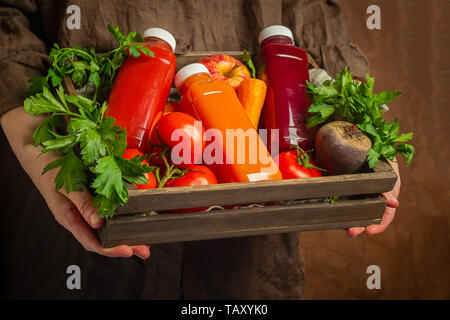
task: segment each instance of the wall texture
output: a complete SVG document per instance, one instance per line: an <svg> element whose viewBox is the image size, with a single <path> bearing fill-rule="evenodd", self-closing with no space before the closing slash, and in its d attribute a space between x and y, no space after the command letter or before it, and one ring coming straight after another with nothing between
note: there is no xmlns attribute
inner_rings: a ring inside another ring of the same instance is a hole
<svg viewBox="0 0 450 320"><path fill-rule="evenodd" d="M400 208L394 221L385 233L375 236L363 235L355 239L348 238L344 231L309 232L303 234L302 246L307 278L306 299L450 299L449 218L450 209L449 163L450 104L448 84L450 75L450 24L448 20L450 0L340 0L354 43L360 47L370 62L371 75L375 77L376 91L389 90L399 90L405 93L390 105L391 109L387 116L391 120L399 116L402 132L415 131L414 143L417 153L415 159L408 168L400 158L402 185L400 197ZM369 30L366 26L366 8L374 3L381 8L382 30ZM367 277L366 270L369 265L378 265L381 269L381 290L368 290L366 286Z"/></svg>

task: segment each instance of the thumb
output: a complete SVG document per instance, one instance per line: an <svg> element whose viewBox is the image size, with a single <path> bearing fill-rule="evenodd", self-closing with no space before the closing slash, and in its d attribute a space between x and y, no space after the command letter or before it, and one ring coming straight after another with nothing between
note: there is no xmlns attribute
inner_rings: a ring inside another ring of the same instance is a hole
<svg viewBox="0 0 450 320"><path fill-rule="evenodd" d="M97 210L93 203L93 198L90 192L86 188L82 191L74 191L68 194L65 192L64 188L60 188L60 192L68 198L76 207L84 219L92 228L97 229L103 225L104 221L103 219L99 217Z"/></svg>

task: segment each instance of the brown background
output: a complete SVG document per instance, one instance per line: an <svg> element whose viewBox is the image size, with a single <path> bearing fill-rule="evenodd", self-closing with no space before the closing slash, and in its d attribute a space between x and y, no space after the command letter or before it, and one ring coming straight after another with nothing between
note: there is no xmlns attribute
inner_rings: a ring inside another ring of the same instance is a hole
<svg viewBox="0 0 450 320"><path fill-rule="evenodd" d="M303 234L302 246L307 278L306 299L450 299L449 201L450 197L448 169L449 157L449 121L450 37L450 24L448 20L450 1L446 0L340 0L354 43L360 47L369 60L371 73L375 78L376 90L399 90L405 93L390 105L391 109L387 116L391 120L399 116L402 132L414 131L415 137L413 141L417 154L412 164L407 168L404 160L400 159L402 186L400 197L400 208L394 221L385 233L375 236L364 235L352 240L342 231L309 232ZM381 30L369 30L366 26L366 8L373 3L381 7ZM378 265L381 269L381 290L368 290L366 286L366 268L371 265Z"/></svg>
<svg viewBox="0 0 450 320"><path fill-rule="evenodd" d="M403 184L400 198L401 206L393 223L385 233L371 237L364 235L354 239L349 239L344 231L309 232L302 235L302 246L307 277L306 298L311 299L412 299L450 299L449 222L449 206L450 193L448 174L449 152L448 143L450 123L449 119L450 69L449 59L450 54L450 24L447 19L450 8L450 0L339 0L345 13L354 42L364 51L370 61L371 73L376 77L376 90L401 90L405 93L391 104L388 116L392 121L398 115L404 132L414 131L417 154L412 165L407 168L400 158L401 175ZM14 189L29 188L29 182L10 151L1 156L3 172L11 172L0 188L2 196L11 185ZM368 30L366 26L366 8L374 3L381 6L382 30ZM368 290L366 286L366 270L369 265L381 266L381 290ZM6 150L7 143L2 133L0 140L0 149ZM39 197L36 190L33 197ZM5 207L4 212L12 209Z"/></svg>

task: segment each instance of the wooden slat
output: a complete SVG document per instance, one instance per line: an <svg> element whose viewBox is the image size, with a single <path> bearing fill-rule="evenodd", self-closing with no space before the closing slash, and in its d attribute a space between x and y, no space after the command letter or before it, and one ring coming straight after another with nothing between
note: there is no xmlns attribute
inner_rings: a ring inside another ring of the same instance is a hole
<svg viewBox="0 0 450 320"><path fill-rule="evenodd" d="M397 179L396 174L388 164L381 163L375 168L375 172L358 174L323 177L311 179L299 179L245 183L236 183L201 186L144 190L129 190L129 202L123 207L118 208L117 215L129 214L185 208L192 208L219 205L228 205L300 199L323 198L333 196L339 196L377 194L392 190Z"/></svg>
<svg viewBox="0 0 450 320"><path fill-rule="evenodd" d="M122 244L131 245L167 243L258 235L264 234L347 228L358 226L365 226L373 224L379 224L387 202L382 196L360 200L341 200L334 204L324 203L311 203L288 206L271 206L260 208L251 208L184 214L164 214L152 216L123 216L108 220L99 233L101 242L104 247L110 247Z"/></svg>

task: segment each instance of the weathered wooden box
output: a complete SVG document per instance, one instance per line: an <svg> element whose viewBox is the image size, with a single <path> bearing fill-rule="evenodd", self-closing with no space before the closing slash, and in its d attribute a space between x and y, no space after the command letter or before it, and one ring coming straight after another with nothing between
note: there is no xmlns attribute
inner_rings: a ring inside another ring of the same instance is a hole
<svg viewBox="0 0 450 320"><path fill-rule="evenodd" d="M167 243L279 233L332 229L339 229L380 223L387 202L378 194L392 190L397 179L395 172L386 162L381 162L371 172L355 174L306 179L224 184L209 186L171 188L147 190L130 190L130 198L126 206L120 208L113 219L107 220L103 228L98 231L103 247L109 247L124 244L130 245ZM242 208L183 214L148 214L149 212L183 208L192 208L262 202L267 205ZM351 196L331 204L326 199L333 196Z"/></svg>
<svg viewBox="0 0 450 320"><path fill-rule="evenodd" d="M123 244L130 245L167 243L281 233L316 230L339 229L380 223L386 204L385 200L379 193L391 191L398 177L387 162L380 162L373 170L367 169L365 173L306 179L224 184L209 186L203 186L146 190L129 190L129 202L123 207L119 208L114 218L107 220L105 224L99 231L99 237L104 248ZM265 204L234 209L213 210L206 212L176 214L160 213L168 210L175 209L260 203ZM177 57L178 67L194 62L210 53L193 53ZM344 196L332 205L328 199L335 196ZM242 52L219 52L237 57L241 56Z"/></svg>

